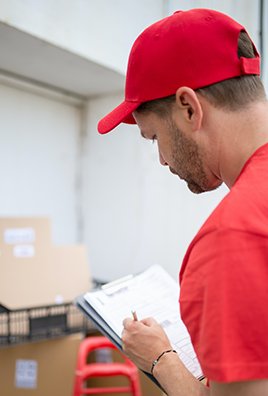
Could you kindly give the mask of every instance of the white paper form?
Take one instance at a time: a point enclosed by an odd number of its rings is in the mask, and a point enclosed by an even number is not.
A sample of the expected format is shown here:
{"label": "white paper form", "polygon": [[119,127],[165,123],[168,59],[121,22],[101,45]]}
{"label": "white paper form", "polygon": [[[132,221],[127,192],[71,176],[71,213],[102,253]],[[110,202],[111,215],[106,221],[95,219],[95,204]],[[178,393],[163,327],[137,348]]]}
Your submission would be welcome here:
{"label": "white paper form", "polygon": [[162,325],[174,349],[176,349],[181,359],[189,370],[198,378],[202,376],[202,372],[190,340],[189,334],[180,317],[178,300],[179,294],[179,288],[177,283],[161,266],[152,266],[147,270],[140,274],[113,282],[102,289],[90,292],[85,295],[85,299],[103,318],[116,333],[120,338],[122,333],[123,328],[122,321],[127,317],[131,317],[131,311],[136,311],[139,320],[148,317],[153,317],[156,321]]}

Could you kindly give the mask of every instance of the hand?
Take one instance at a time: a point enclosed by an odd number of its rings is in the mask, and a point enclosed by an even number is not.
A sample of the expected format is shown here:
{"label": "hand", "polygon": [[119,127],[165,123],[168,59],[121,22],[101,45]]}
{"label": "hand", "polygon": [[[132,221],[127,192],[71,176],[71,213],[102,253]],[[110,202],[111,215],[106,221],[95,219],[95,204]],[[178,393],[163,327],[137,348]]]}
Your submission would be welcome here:
{"label": "hand", "polygon": [[123,350],[126,355],[141,369],[147,372],[151,372],[152,362],[164,351],[172,348],[170,342],[163,329],[153,318],[149,318],[138,321],[128,318],[126,318],[123,322],[124,329],[122,333]]}

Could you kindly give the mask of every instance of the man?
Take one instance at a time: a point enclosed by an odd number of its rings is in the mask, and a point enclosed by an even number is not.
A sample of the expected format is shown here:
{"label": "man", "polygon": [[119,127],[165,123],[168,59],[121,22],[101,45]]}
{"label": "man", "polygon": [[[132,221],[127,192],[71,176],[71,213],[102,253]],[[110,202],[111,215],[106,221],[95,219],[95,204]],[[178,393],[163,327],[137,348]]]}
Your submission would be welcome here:
{"label": "man", "polygon": [[260,61],[259,56],[244,27],[225,15],[212,10],[196,9],[185,12],[178,12],[150,26],[136,40],[130,54],[126,82],[125,101],[103,119],[98,125],[99,133],[107,133],[121,122],[137,123],[144,138],[158,141],[160,163],[169,167],[170,171],[185,180],[191,192],[198,193],[215,189],[223,182],[229,187],[230,191],[207,220],[190,245],[183,262],[180,274],[180,306],[182,318],[187,327],[204,374],[209,380],[209,387],[202,384],[191,375],[174,352],[162,328],[151,318],[139,321],[125,319],[122,337],[125,352],[140,368],[153,374],[169,396],[214,395],[268,396],[268,315],[266,309],[268,293],[268,106],[260,77]]}

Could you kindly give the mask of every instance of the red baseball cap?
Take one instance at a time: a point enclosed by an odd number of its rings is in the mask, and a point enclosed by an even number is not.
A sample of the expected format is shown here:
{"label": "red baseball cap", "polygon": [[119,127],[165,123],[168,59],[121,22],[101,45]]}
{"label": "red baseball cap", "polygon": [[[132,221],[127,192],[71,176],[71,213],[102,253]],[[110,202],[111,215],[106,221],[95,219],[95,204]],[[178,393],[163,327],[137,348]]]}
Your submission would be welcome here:
{"label": "red baseball cap", "polygon": [[253,43],[256,57],[250,58],[238,57],[237,50],[240,31],[246,31],[244,27],[225,14],[209,9],[193,9],[186,11],[179,11],[151,25],[140,34],[134,43],[129,56],[125,90],[125,100],[98,123],[98,131],[102,134],[109,132],[121,123],[135,124],[132,114],[142,103],[156,99],[163,98],[175,94],[179,87],[184,86],[196,89],[210,85],[224,80],[243,75],[260,75],[260,57]]}

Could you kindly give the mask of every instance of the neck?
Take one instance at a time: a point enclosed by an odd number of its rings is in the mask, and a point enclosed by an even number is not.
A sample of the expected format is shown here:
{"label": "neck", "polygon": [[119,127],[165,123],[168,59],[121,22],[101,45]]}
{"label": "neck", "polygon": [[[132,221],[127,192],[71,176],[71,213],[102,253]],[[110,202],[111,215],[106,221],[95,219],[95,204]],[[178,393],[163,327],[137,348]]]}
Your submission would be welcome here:
{"label": "neck", "polygon": [[240,173],[245,163],[256,150],[263,145],[268,142],[268,102],[259,102],[242,111],[228,112],[219,111],[220,114],[214,115],[214,124],[213,128],[216,133],[216,153],[213,172],[220,179],[230,188],[232,187]]}

